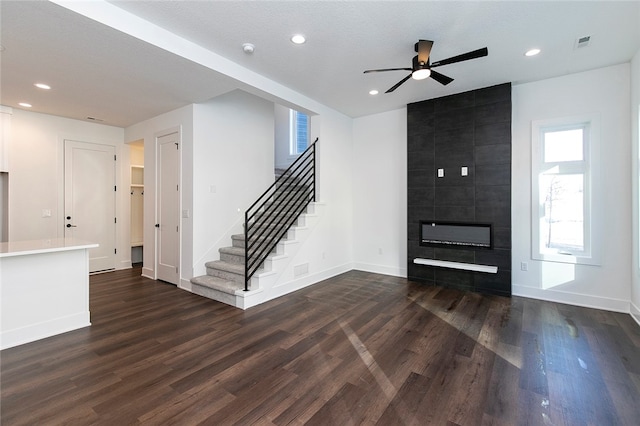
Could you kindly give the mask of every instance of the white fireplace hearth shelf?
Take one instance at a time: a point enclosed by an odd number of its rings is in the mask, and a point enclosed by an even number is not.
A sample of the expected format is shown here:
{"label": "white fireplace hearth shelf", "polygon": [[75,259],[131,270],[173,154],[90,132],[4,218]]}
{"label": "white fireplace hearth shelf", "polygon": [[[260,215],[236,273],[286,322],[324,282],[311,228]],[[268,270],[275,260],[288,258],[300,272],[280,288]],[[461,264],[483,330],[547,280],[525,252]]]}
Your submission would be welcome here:
{"label": "white fireplace hearth shelf", "polygon": [[412,261],[416,264],[440,267],[473,271],[478,272],[491,273],[496,274],[498,269],[497,266],[473,264],[458,262],[446,261],[430,259],[416,258]]}

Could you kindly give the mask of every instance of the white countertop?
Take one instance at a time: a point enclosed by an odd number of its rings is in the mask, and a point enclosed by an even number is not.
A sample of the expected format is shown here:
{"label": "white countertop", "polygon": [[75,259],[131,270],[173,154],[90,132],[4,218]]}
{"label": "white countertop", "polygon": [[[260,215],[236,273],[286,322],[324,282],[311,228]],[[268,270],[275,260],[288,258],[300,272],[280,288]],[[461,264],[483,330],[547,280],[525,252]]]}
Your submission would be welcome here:
{"label": "white countertop", "polygon": [[48,239],[26,241],[0,242],[0,258],[7,257],[47,253],[84,249],[95,248],[99,246],[99,244],[71,238],[54,238]]}

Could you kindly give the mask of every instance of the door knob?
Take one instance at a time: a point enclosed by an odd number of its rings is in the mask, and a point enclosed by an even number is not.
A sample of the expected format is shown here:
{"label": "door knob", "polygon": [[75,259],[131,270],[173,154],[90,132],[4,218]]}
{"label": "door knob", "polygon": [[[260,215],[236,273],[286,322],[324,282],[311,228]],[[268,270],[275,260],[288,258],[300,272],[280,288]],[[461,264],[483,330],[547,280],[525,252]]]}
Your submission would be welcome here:
{"label": "door knob", "polygon": [[65,226],[68,228],[74,227],[78,227],[76,225],[68,224]]}
{"label": "door knob", "polygon": [[155,224],[155,227],[158,228],[160,227],[160,224]]}

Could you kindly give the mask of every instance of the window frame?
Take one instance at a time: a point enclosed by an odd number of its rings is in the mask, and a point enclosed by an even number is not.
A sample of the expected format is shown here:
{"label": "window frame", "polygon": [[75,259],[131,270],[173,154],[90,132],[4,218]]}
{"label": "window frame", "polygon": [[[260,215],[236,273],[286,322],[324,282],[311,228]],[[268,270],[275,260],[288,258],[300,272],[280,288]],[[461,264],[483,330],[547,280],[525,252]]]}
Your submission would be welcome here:
{"label": "window frame", "polygon": [[[309,145],[310,119],[310,115],[291,109],[290,110],[290,118],[289,122],[290,126],[290,136],[289,153],[290,157],[296,157],[303,153]],[[301,114],[305,116],[307,120],[306,125],[306,135],[305,148],[301,151],[298,150],[298,115]]]}
{"label": "window frame", "polygon": [[[532,153],[531,162],[532,166],[531,173],[532,190],[531,195],[531,209],[532,238],[531,243],[532,259],[565,263],[592,265],[601,265],[600,206],[599,199],[601,195],[599,173],[599,120],[595,114],[589,115],[556,119],[532,121],[532,128],[531,142]],[[583,174],[583,250],[574,250],[563,248],[553,249],[545,248],[543,242],[547,236],[541,234],[545,228],[542,223],[545,217],[545,210],[544,197],[540,193],[541,187],[540,183],[542,176],[551,174],[564,175]],[[544,162],[544,135],[548,133],[575,129],[583,129],[583,160]]]}

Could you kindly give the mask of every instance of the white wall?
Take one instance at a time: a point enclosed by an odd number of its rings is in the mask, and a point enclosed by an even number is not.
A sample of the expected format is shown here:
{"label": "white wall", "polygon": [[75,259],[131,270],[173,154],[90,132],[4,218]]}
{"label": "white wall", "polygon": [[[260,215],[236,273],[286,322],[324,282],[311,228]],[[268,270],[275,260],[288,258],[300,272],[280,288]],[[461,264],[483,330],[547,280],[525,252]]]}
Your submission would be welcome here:
{"label": "white wall", "polygon": [[243,232],[244,211],[274,182],[274,104],[241,91],[235,91],[194,106],[193,213],[194,232],[192,245],[194,254],[192,266],[192,276],[205,275],[205,262],[219,259],[218,248],[231,246],[231,235]]}
{"label": "white wall", "polygon": [[353,219],[354,247],[354,263],[356,269],[406,277],[407,271],[406,259],[407,249],[407,115],[406,108],[355,119],[353,126],[353,195],[354,204]]}
{"label": "white wall", "polygon": [[[354,243],[353,222],[353,187],[352,183],[354,171],[353,164],[353,120],[336,112],[325,110],[320,114],[311,116],[311,131],[310,140],[319,139],[316,149],[316,196],[315,217],[308,220],[313,226],[305,226],[301,232],[305,236],[292,248],[287,248],[285,265],[280,264],[281,269],[277,271],[278,275],[275,279],[274,290],[269,292],[269,299],[285,294],[353,269],[353,247]],[[307,272],[295,274],[296,267],[300,267]]]}
{"label": "white wall", "polygon": [[640,323],[640,250],[640,168],[640,59],[640,50],[635,55],[631,63],[631,116],[632,138],[632,154],[631,158],[632,166],[632,203],[633,207],[632,226],[632,237],[633,241],[632,260],[632,270],[631,307],[630,311],[638,323]]}
{"label": "white wall", "polygon": [[275,146],[274,153],[274,157],[275,167],[286,169],[291,164],[293,160],[290,156],[290,133],[291,129],[290,120],[290,113],[291,109],[275,103],[274,108],[275,129],[274,127],[274,142]]}
{"label": "white wall", "polygon": [[[531,83],[513,85],[512,160],[512,252],[513,294],[573,304],[625,312],[629,310],[631,272],[631,166],[629,159],[631,155],[630,91],[630,68],[629,63]],[[531,121],[596,113],[600,120],[600,158],[603,195],[601,199],[602,222],[598,231],[602,236],[602,266],[575,265],[533,260],[531,256]],[[528,272],[521,271],[520,262],[528,262]]]}
{"label": "white wall", "polygon": [[8,172],[9,170],[8,148],[10,144],[11,134],[11,121],[13,112],[13,108],[2,105],[0,105],[0,172]]}
{"label": "white wall", "polygon": [[[342,269],[347,263],[352,270],[354,236],[353,231],[353,159],[353,120],[336,112],[325,111],[322,115],[311,117],[311,129],[310,142],[318,138],[317,154],[317,181],[316,200],[326,208],[321,218],[315,235],[307,242],[310,260],[318,260],[318,263],[310,265],[310,271],[324,271],[328,275],[327,271]],[[294,260],[295,265],[300,260]]]}
{"label": "white wall", "polygon": [[[117,162],[116,185],[122,189],[129,185],[123,181],[123,177],[128,170],[128,149],[124,149],[124,130],[120,128],[14,109],[11,122],[11,142],[9,148],[10,165],[8,192],[9,209],[8,226],[9,240],[14,241],[64,237],[64,139],[70,139],[80,141],[112,145],[116,148]],[[118,252],[116,259],[116,268],[130,267],[130,258],[129,235],[123,230],[123,220],[118,222],[116,230],[116,241]],[[129,218],[128,203],[130,194],[126,189],[117,192],[116,206],[117,218]],[[51,210],[51,217],[41,217],[44,209]]]}
{"label": "white wall", "polygon": [[0,242],[6,242],[8,239],[8,173],[9,169],[8,148],[10,143],[11,133],[11,122],[13,110],[11,107],[0,105]]}
{"label": "white wall", "polygon": [[[181,181],[180,185],[181,201],[180,209],[192,212],[193,176],[193,105],[189,105],[126,128],[124,136],[126,142],[131,142],[139,140],[144,140],[144,181],[145,185],[144,208],[144,230],[143,263],[142,274],[151,278],[156,278],[155,264],[156,200],[156,137],[169,130],[179,129],[181,139]],[[191,276],[192,252],[191,237],[193,233],[193,224],[191,214],[189,218],[181,218],[180,235],[180,278],[188,280]],[[129,164],[127,164],[126,186],[130,185]],[[127,230],[130,230],[130,217],[128,215]]]}

